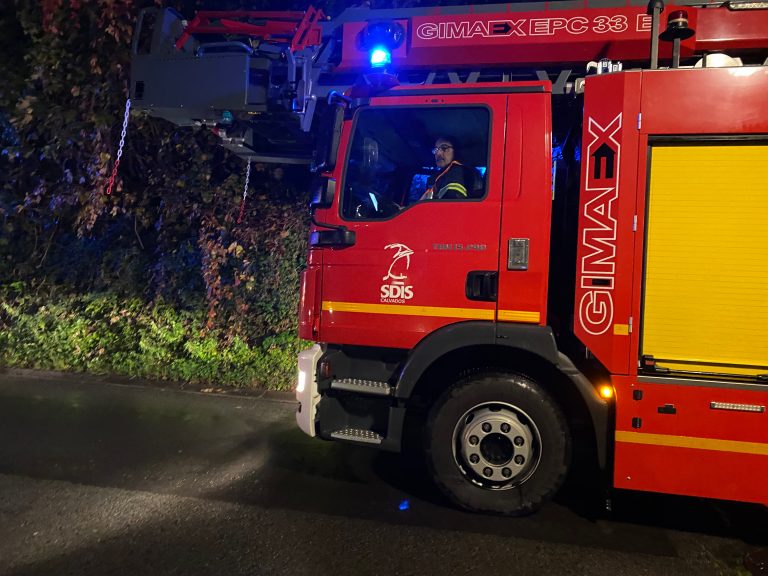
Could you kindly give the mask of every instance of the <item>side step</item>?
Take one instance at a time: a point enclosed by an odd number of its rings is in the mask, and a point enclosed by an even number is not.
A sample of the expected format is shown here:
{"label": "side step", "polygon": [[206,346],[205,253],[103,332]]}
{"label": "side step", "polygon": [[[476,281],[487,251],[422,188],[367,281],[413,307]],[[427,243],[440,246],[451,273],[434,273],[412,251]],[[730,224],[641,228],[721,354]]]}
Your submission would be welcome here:
{"label": "side step", "polygon": [[393,389],[388,383],[384,382],[349,378],[332,380],[331,389],[336,390],[340,390],[368,395],[381,396],[391,396]]}
{"label": "side step", "polygon": [[384,439],[383,437],[375,432],[369,430],[359,429],[347,428],[345,429],[336,431],[331,433],[331,438],[340,440],[380,445]]}

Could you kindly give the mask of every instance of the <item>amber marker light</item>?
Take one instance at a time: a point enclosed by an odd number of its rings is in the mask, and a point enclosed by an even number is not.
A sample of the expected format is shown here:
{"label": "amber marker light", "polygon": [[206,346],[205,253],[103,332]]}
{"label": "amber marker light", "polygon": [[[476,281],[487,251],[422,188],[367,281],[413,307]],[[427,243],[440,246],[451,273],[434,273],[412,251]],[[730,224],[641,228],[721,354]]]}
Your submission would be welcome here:
{"label": "amber marker light", "polygon": [[599,385],[598,390],[600,397],[606,400],[613,399],[614,395],[614,391],[611,385]]}

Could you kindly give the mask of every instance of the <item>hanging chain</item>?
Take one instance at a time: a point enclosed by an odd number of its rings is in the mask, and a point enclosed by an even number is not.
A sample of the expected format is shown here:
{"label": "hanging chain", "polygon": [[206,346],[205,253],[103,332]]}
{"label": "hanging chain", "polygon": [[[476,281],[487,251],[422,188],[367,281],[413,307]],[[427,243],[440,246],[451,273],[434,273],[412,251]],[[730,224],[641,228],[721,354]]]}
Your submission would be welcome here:
{"label": "hanging chain", "polygon": [[131,102],[130,98],[127,98],[120,140],[116,159],[108,185],[106,192],[107,195],[111,195],[115,182],[124,147],[127,128],[128,125]]}
{"label": "hanging chain", "polygon": [[242,221],[244,216],[249,183],[251,167],[251,160],[249,157],[247,164],[245,182],[239,216],[237,222],[239,225]]}

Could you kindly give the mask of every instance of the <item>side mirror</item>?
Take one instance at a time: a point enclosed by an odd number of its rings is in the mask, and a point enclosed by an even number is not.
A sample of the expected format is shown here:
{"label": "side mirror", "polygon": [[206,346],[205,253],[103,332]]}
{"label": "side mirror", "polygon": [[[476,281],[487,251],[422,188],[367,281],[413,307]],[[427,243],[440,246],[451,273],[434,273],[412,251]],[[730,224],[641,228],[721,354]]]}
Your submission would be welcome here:
{"label": "side mirror", "polygon": [[331,171],[335,168],[337,155],[341,137],[342,126],[344,117],[344,106],[332,102],[325,111],[321,119],[321,124],[319,128],[319,133],[318,144],[312,168],[312,172],[327,172]]}
{"label": "side mirror", "polygon": [[315,231],[310,234],[309,243],[310,247],[335,247],[340,248],[352,246],[356,243],[356,233],[347,229],[345,226],[328,230],[321,230]]}
{"label": "side mirror", "polygon": [[334,179],[322,176],[316,176],[313,181],[311,188],[310,207],[311,210],[327,208],[331,207],[335,193],[336,185],[336,180]]}

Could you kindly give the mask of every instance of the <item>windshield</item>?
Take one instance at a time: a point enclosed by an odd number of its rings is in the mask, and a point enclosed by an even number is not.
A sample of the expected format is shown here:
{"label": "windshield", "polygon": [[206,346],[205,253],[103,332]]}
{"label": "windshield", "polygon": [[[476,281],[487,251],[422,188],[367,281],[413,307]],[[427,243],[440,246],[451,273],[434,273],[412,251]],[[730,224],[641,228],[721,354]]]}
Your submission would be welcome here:
{"label": "windshield", "polygon": [[485,196],[485,177],[488,161],[490,111],[483,106],[458,107],[395,107],[362,109],[357,115],[346,171],[345,184],[342,199],[342,216],[346,219],[383,219],[393,217],[409,206],[422,201],[478,201]]}

